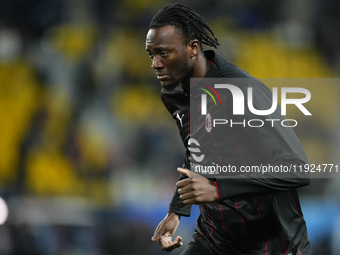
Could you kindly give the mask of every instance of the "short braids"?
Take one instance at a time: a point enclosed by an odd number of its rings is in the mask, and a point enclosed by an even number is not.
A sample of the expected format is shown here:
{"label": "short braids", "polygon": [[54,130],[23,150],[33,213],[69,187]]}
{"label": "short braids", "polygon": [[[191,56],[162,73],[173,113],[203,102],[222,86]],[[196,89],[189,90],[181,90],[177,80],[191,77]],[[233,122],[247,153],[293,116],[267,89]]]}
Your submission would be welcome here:
{"label": "short braids", "polygon": [[219,45],[218,40],[215,36],[213,31],[207,23],[201,16],[188,6],[181,4],[169,4],[160,9],[159,11],[153,18],[150,24],[149,28],[160,28],[168,25],[172,25],[182,33],[185,37],[188,42],[194,39],[199,39],[200,44],[204,44],[215,48]]}

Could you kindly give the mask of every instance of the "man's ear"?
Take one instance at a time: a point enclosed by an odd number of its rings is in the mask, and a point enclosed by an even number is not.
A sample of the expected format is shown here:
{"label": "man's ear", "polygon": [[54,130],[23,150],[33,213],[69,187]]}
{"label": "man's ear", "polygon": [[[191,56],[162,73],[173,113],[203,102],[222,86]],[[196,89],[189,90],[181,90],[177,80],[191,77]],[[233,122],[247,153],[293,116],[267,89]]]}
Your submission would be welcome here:
{"label": "man's ear", "polygon": [[190,52],[190,58],[196,57],[198,54],[200,50],[200,44],[198,40],[196,39],[194,39],[189,42]]}

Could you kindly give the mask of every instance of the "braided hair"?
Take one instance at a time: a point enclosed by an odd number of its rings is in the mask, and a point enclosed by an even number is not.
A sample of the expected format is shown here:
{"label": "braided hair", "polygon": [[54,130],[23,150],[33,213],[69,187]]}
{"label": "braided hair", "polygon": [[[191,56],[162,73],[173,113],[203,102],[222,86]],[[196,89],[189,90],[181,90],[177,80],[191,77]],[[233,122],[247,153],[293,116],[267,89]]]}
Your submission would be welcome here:
{"label": "braided hair", "polygon": [[185,5],[176,3],[178,4],[169,4],[160,9],[158,13],[154,16],[149,26],[150,29],[156,28],[160,28],[165,26],[172,25],[184,36],[187,44],[193,39],[197,39],[200,43],[202,50],[202,44],[204,44],[217,48],[218,44],[219,46],[218,39],[214,36],[214,32],[203,18],[191,8]]}

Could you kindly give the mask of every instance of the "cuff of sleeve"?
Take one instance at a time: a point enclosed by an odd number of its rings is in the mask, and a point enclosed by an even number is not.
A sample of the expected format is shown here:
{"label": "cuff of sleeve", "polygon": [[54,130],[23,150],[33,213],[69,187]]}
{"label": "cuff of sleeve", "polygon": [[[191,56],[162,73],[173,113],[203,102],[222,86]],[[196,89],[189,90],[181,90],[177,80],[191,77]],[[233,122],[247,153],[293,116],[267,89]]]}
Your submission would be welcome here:
{"label": "cuff of sleeve", "polygon": [[233,179],[225,178],[227,179],[217,179],[215,184],[218,191],[218,194],[220,201],[233,197],[235,194],[236,196],[236,192],[239,188],[237,184],[237,178]]}
{"label": "cuff of sleeve", "polygon": [[218,197],[219,202],[220,200],[219,190],[217,184],[217,183],[215,180],[214,182],[216,189]]}
{"label": "cuff of sleeve", "polygon": [[180,216],[189,217],[190,217],[191,211],[191,205],[190,208],[186,208],[182,210],[177,208],[178,209],[169,208],[168,212],[170,213],[172,212]]}

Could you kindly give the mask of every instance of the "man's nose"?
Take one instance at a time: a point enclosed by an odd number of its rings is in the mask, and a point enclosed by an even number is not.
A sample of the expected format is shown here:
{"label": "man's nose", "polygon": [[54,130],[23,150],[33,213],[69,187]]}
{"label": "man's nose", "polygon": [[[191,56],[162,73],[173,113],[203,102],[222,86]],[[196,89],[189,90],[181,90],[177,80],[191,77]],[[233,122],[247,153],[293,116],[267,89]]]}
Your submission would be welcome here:
{"label": "man's nose", "polygon": [[163,67],[163,63],[161,61],[159,56],[154,56],[152,60],[152,65],[150,66],[154,69],[164,68]]}

